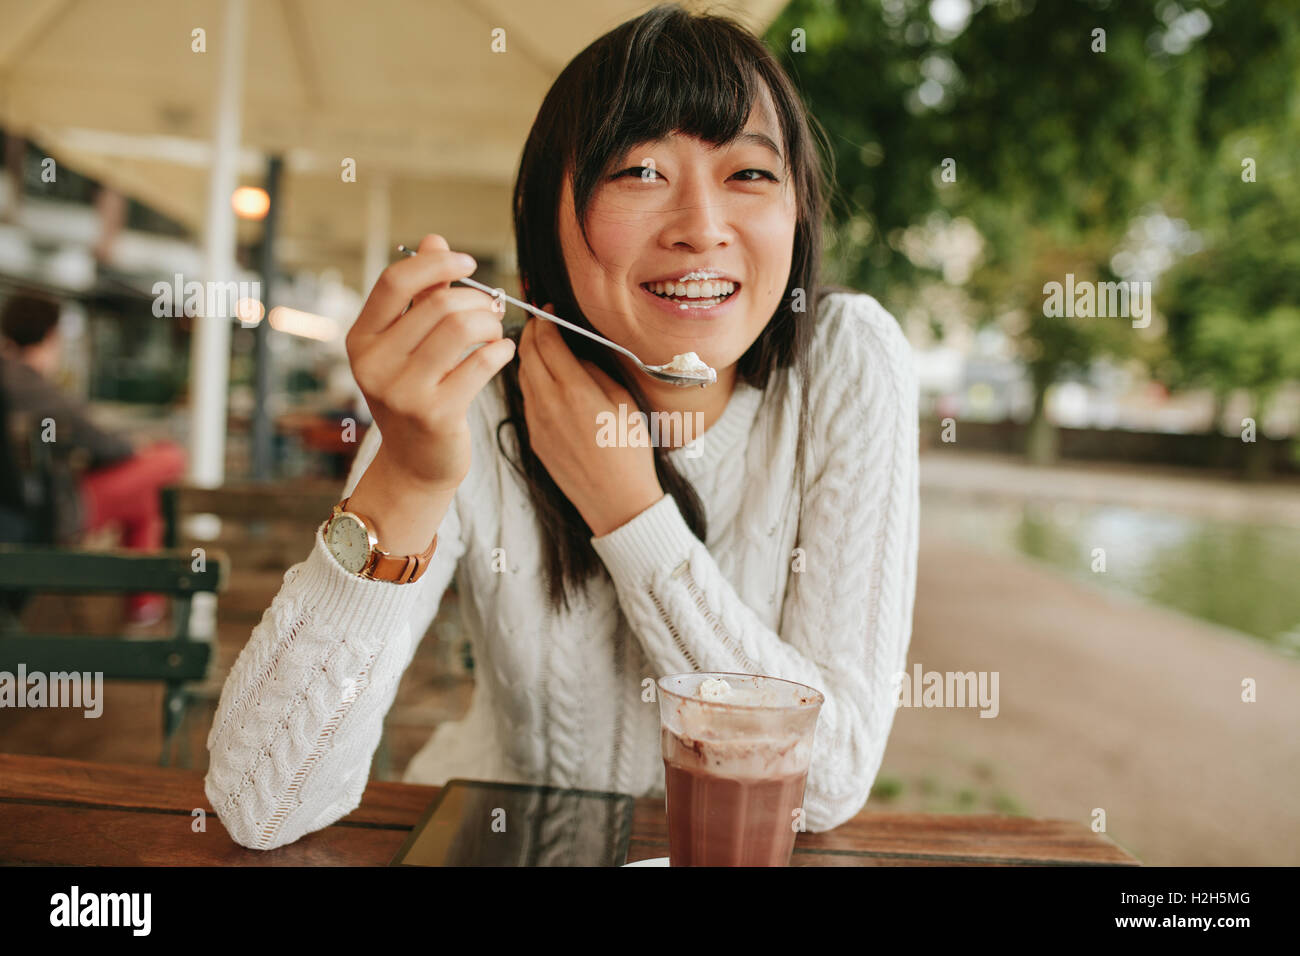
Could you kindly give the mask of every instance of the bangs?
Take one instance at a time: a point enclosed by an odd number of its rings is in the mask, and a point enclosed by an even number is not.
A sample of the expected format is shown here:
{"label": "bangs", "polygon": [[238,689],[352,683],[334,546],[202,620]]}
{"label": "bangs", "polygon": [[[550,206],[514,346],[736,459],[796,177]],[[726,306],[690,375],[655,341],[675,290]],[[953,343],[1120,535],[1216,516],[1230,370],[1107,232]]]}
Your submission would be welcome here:
{"label": "bangs", "polygon": [[585,210],[598,184],[633,146],[679,133],[693,136],[717,148],[735,141],[744,130],[754,105],[768,95],[773,103],[772,118],[778,127],[783,155],[789,156],[789,133],[775,92],[765,78],[759,64],[771,56],[761,43],[724,26],[674,11],[677,15],[650,17],[625,25],[633,32],[621,46],[626,56],[598,58],[592,66],[592,82],[583,85],[586,101],[577,106],[573,115],[590,118],[585,135],[576,137],[570,165],[573,171],[575,210],[585,236]]}
{"label": "bangs", "polygon": [[585,115],[602,118],[589,139],[579,145],[576,167],[602,170],[635,145],[681,132],[717,146],[733,141],[744,128],[754,104],[760,98],[765,87],[752,62],[752,52],[738,50],[733,42],[720,51],[717,44],[705,44],[698,30],[675,36],[662,32],[646,47],[634,47],[626,69],[628,82],[621,84],[611,68],[608,81],[597,84],[598,96],[589,105]]}

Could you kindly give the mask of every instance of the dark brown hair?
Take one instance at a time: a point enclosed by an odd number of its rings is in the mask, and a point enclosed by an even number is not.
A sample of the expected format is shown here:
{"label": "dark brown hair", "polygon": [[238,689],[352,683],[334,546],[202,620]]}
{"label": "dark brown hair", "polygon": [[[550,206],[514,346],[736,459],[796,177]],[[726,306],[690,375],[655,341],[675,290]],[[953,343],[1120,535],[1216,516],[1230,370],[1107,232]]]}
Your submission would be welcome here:
{"label": "dark brown hair", "polygon": [[5,303],[0,319],[0,332],[18,347],[25,348],[39,344],[44,341],[58,324],[60,312],[58,303],[44,296],[26,292],[19,292],[10,297]]}
{"label": "dark brown hair", "polygon": [[[666,3],[618,26],[580,52],[557,78],[540,107],[526,143],[514,187],[513,206],[518,268],[524,299],[536,305],[552,303],[556,314],[591,330],[575,299],[559,242],[559,205],[564,177],[571,176],[576,219],[589,249],[585,218],[587,208],[608,167],[631,147],[678,131],[719,147],[738,138],[765,87],[773,101],[798,202],[791,270],[782,301],[759,337],[737,362],[737,380],[764,390],[776,369],[792,369],[801,385],[796,480],[803,483],[809,370],[807,355],[822,293],[818,273],[827,179],[809,123],[823,136],[782,67],[758,38],[728,17],[691,13]],[[515,358],[501,374],[508,416],[497,428],[498,447],[523,478],[540,524],[547,589],[552,607],[568,607],[569,598],[604,568],[590,543],[591,530],[530,448]],[[655,467],[662,488],[674,497],[689,528],[704,541],[708,523],[698,494],[668,459],[666,447],[654,448]],[[626,376],[610,351],[572,332],[560,330],[576,357],[592,361],[631,392],[643,412],[652,410],[637,382]],[[502,443],[502,425],[515,429],[517,461]]]}

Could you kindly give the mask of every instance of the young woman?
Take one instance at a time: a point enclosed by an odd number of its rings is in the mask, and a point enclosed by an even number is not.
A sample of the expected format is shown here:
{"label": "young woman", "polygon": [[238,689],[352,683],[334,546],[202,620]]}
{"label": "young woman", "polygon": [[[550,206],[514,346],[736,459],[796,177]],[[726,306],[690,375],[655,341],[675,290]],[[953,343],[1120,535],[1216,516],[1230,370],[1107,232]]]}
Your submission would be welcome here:
{"label": "young woman", "polygon": [[[664,5],[620,26],[578,54],[553,84],[531,128],[515,186],[514,219],[523,296],[659,365],[691,350],[718,371],[715,386],[685,389],[650,379],[621,355],[534,317],[514,342],[486,294],[450,283],[476,268],[435,234],[381,275],[348,337],[350,363],[374,417],[335,511],[362,515],[386,560],[355,518],[329,516],[306,560],[295,565],[229,676],[210,735],[206,794],[233,838],[246,847],[274,848],[334,822],[358,806],[393,695],[453,576],[476,663],[473,701],[464,719],[442,725],[410,763],[405,780],[438,785],[454,775],[661,796],[664,779],[657,706],[643,688],[663,675],[699,670],[766,674],[809,684],[825,694],[804,801],[806,827],[829,830],[860,811],[878,770],[895,713],[892,675],[904,669],[914,598],[918,511],[916,389],[909,348],[894,319],[869,295],[825,292],[818,283],[824,180],[808,120],[795,88],[758,39],[732,22]],[[608,440],[630,408],[684,423],[656,446]]]}

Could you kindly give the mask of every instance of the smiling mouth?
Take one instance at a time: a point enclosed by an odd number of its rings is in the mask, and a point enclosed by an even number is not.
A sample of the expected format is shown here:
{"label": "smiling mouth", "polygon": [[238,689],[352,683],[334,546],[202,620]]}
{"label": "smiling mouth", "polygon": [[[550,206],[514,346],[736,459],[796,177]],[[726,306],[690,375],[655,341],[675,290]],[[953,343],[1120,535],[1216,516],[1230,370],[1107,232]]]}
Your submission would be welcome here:
{"label": "smiling mouth", "polygon": [[664,282],[642,283],[641,287],[652,294],[664,300],[680,304],[684,308],[706,308],[722,303],[739,292],[742,284],[735,282],[707,281],[701,282],[678,283]]}

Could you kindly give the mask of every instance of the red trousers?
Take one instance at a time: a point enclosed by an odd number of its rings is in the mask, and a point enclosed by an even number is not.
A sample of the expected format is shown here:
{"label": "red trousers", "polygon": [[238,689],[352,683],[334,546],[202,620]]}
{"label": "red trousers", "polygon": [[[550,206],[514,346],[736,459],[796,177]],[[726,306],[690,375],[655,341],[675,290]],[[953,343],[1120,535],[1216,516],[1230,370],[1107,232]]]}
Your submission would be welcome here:
{"label": "red trousers", "polygon": [[[182,478],[187,468],[186,454],[182,446],[164,440],[147,446],[130,458],[86,473],[81,477],[80,486],[84,512],[84,531],[95,531],[110,523],[120,524],[123,544],[128,550],[145,551],[161,549],[163,545],[164,527],[160,504],[159,489]],[[162,595],[136,594],[128,598],[128,610],[136,610],[143,604],[162,602]]]}
{"label": "red trousers", "polygon": [[129,550],[153,550],[162,548],[164,527],[158,489],[181,479],[187,469],[185,449],[172,442],[158,442],[142,449],[131,458],[85,473],[80,481],[84,513],[84,530],[95,531],[110,523],[121,523],[123,545]]}

